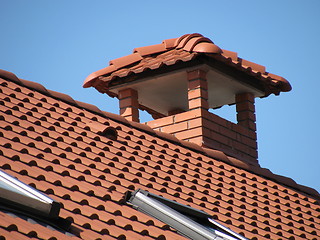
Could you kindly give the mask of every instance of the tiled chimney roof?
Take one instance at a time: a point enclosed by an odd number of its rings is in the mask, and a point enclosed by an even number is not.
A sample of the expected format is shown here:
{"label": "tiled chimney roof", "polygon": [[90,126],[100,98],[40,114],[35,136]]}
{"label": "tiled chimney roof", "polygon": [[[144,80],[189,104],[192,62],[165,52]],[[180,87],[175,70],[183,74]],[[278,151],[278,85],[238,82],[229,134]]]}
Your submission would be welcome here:
{"label": "tiled chimney roof", "polygon": [[132,81],[134,75],[139,74],[169,66],[182,62],[186,63],[194,60],[201,56],[209,57],[209,61],[217,61],[223,64],[231,67],[255,78],[264,85],[266,97],[271,93],[278,94],[282,91],[285,92],[291,90],[291,85],[287,80],[279,76],[267,72],[264,66],[260,65],[238,57],[237,53],[221,49],[210,40],[200,34],[195,33],[184,35],[178,38],[164,40],[161,44],[137,48],[134,49],[132,54],[117,59],[111,60],[109,66],[93,73],[88,76],[84,82],[83,87],[95,87],[99,92],[113,94],[108,92],[109,86],[116,84],[115,81],[120,78],[131,77],[128,81]]}
{"label": "tiled chimney roof", "polygon": [[204,148],[186,141],[179,140],[172,135],[153,130],[146,125],[129,121],[118,115],[101,111],[95,106],[77,101],[67,95],[49,90],[37,83],[19,79],[14,74],[0,70],[0,168],[7,173],[34,187],[63,204],[60,216],[73,222],[69,232],[75,236],[67,235],[44,224],[27,217],[0,209],[0,239],[186,239],[167,225],[124,204],[124,195],[128,190],[143,189],[150,192],[209,213],[220,223],[243,235],[249,239],[318,239],[320,235],[319,208],[320,194],[313,189],[299,185],[291,179],[274,174],[267,169],[247,164],[235,158],[226,156],[223,152]]}

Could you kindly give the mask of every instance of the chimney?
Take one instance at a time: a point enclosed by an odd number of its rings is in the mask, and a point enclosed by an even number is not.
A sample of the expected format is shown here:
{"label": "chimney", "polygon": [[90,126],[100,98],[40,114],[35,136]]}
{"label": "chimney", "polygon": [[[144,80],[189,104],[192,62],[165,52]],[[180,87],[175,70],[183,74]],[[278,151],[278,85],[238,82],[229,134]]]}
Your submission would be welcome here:
{"label": "chimney", "polygon": [[[172,134],[179,139],[192,142],[204,147],[220,150],[229,155],[253,165],[258,165],[257,136],[256,132],[255,97],[266,97],[271,94],[278,95],[282,92],[290,91],[291,87],[288,81],[281,77],[267,72],[263,66],[239,58],[236,53],[221,49],[210,40],[199,34],[186,34],[179,38],[165,40],[160,44],[133,49],[133,54],[110,61],[110,65],[90,75],[84,83],[84,87],[95,87],[98,91],[119,99],[120,114],[129,120],[139,122],[139,109],[144,110],[151,114],[154,120],[144,123],[156,130]],[[236,104],[237,123],[231,122],[215,114],[208,110]]]}

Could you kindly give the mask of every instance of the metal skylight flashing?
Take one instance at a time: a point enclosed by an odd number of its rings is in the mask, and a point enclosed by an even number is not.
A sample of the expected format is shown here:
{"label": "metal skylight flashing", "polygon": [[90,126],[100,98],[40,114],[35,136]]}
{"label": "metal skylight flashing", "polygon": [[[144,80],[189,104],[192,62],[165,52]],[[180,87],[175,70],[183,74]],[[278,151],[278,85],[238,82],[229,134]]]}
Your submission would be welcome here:
{"label": "metal skylight flashing", "polygon": [[43,216],[47,218],[56,219],[59,217],[60,203],[52,199],[28,185],[24,183],[4,172],[0,170],[0,203],[10,206],[32,214]]}
{"label": "metal skylight flashing", "polygon": [[208,239],[223,240],[246,240],[246,238],[236,233],[213,220],[211,215],[199,210],[193,208],[164,198],[140,189],[139,189],[132,193],[128,192],[126,195],[126,201],[136,209],[161,221],[176,229],[180,234],[191,239],[202,240]]}

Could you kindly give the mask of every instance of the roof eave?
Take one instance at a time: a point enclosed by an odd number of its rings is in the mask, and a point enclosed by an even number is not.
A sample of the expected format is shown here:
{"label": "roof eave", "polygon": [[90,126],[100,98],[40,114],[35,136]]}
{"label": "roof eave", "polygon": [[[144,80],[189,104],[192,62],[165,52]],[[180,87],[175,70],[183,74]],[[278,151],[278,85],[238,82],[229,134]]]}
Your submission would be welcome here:
{"label": "roof eave", "polygon": [[[279,76],[272,74],[262,74],[259,72],[254,71],[249,67],[245,68],[227,59],[222,58],[220,54],[212,54],[194,53],[192,57],[187,61],[178,61],[171,65],[167,64],[163,64],[155,69],[146,68],[136,73],[132,70],[122,77],[118,76],[114,76],[110,73],[106,75],[99,76],[95,74],[85,82],[84,87],[95,87],[100,93],[108,93],[110,87],[114,87],[133,82],[139,79],[140,80],[177,70],[193,67],[204,63],[222,72],[227,75],[229,75],[240,81],[257,89],[265,93],[264,98],[272,94],[278,95],[282,92],[289,92],[292,88],[289,82],[285,79]],[[111,70],[106,68],[99,71],[101,72],[109,72]]]}

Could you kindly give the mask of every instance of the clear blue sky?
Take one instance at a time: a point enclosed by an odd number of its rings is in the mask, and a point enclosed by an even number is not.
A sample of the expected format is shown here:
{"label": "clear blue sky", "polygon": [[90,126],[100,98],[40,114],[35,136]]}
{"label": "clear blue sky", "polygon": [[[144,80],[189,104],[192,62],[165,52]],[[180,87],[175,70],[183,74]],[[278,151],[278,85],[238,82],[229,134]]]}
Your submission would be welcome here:
{"label": "clear blue sky", "polygon": [[183,0],[143,1],[114,1],[96,0],[92,1],[58,0],[2,0],[0,19],[0,68],[15,73],[18,77],[43,84],[46,88],[68,94],[77,100],[93,104],[106,111],[118,113],[118,101],[100,93],[93,89],[83,89],[82,84],[87,75],[108,65],[109,60],[131,54],[132,48],[160,43],[164,39],[178,37],[186,33],[198,32],[211,39],[221,48],[238,52],[239,56],[267,67],[267,71],[283,76],[292,84],[293,90],[288,93],[257,100],[256,105],[258,134],[259,160],[262,167],[269,168],[272,172],[292,178],[298,183],[320,190],[320,140],[320,112],[319,101],[320,78],[318,73],[320,50],[320,0],[301,0],[235,1],[202,0],[192,1]]}

